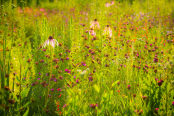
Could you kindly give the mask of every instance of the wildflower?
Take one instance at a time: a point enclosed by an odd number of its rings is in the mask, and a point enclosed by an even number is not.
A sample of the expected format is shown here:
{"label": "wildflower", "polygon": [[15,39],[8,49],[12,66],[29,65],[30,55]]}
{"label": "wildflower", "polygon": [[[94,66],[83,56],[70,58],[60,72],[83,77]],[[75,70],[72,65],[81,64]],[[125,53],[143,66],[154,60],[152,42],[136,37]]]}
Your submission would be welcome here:
{"label": "wildflower", "polygon": [[63,107],[64,108],[68,105],[64,104]]}
{"label": "wildflower", "polygon": [[61,93],[59,96],[59,99],[62,95]]}
{"label": "wildflower", "polygon": [[110,39],[112,36],[112,31],[110,27],[109,26],[108,24],[105,28],[105,31],[104,29],[103,35],[107,35]]}
{"label": "wildflower", "polygon": [[147,97],[148,96],[142,96],[142,97],[144,101]]}
{"label": "wildflower", "polygon": [[156,56],[154,59],[154,62],[158,62],[158,58]]}
{"label": "wildflower", "polygon": [[69,57],[66,57],[66,60],[69,60]]}
{"label": "wildflower", "polygon": [[58,69],[60,67],[57,65],[53,67],[57,68],[55,69]]}
{"label": "wildflower", "polygon": [[136,96],[136,94],[133,94],[134,99]]}
{"label": "wildflower", "polygon": [[159,80],[161,81],[158,81],[158,85],[161,86],[164,81],[163,80]]}
{"label": "wildflower", "polygon": [[107,2],[105,5],[105,7],[107,7],[111,6],[111,4]]}
{"label": "wildflower", "polygon": [[158,81],[158,78],[155,77],[155,80]]}
{"label": "wildflower", "polygon": [[8,78],[9,76],[8,72],[6,75],[5,73],[5,77]]}
{"label": "wildflower", "polygon": [[46,51],[46,49],[41,50],[44,51]]}
{"label": "wildflower", "polygon": [[92,36],[96,36],[96,34],[93,28],[92,28],[89,30],[89,34]]}
{"label": "wildflower", "polygon": [[53,93],[54,89],[54,88],[52,88],[51,90]]}
{"label": "wildflower", "polygon": [[94,21],[91,21],[90,24],[90,28],[94,29],[98,28],[96,29],[100,29],[100,26],[98,21],[96,20],[98,19],[94,19]]}
{"label": "wildflower", "polygon": [[29,60],[26,62],[30,63],[31,59],[27,59]]}
{"label": "wildflower", "polygon": [[46,73],[46,76],[49,76],[49,73]]}
{"label": "wildflower", "polygon": [[99,105],[96,104],[91,104],[90,107],[94,109],[96,109],[94,108]]}
{"label": "wildflower", "polygon": [[174,105],[174,100],[172,103],[173,107]]}
{"label": "wildflower", "polygon": [[45,60],[40,60],[40,63],[43,63],[44,61]]}
{"label": "wildflower", "polygon": [[155,108],[154,112],[157,114],[159,109],[160,108]]}
{"label": "wildflower", "polygon": [[69,75],[71,70],[67,69],[66,69],[65,68],[65,72],[69,73]]}
{"label": "wildflower", "polygon": [[57,91],[61,91],[60,87],[59,89],[58,87]]}
{"label": "wildflower", "polygon": [[9,99],[8,98],[8,102],[11,104],[14,104],[15,102],[15,100]]}
{"label": "wildflower", "polygon": [[93,81],[93,77],[91,76],[88,77],[89,81],[93,82],[91,81]]}
{"label": "wildflower", "polygon": [[43,12],[46,10],[44,8],[40,8],[40,11]]}
{"label": "wildflower", "polygon": [[46,114],[50,111],[46,109],[45,109]]}
{"label": "wildflower", "polygon": [[38,63],[39,62],[35,62],[36,66]]}
{"label": "wildflower", "polygon": [[58,77],[62,80],[64,78],[61,76]]}
{"label": "wildflower", "polygon": [[13,73],[14,77],[17,73],[15,72]]}
{"label": "wildflower", "polygon": [[10,91],[10,88],[8,86],[4,86],[4,88],[6,91]]}
{"label": "wildflower", "polygon": [[44,42],[43,47],[46,47],[46,45],[50,45],[54,48],[56,44],[58,47],[58,43],[57,40],[53,39],[53,37],[51,36],[49,36],[49,39]]}
{"label": "wildflower", "polygon": [[77,78],[76,83],[79,83],[79,79],[78,80]]}
{"label": "wildflower", "polygon": [[129,89],[131,88],[130,85],[129,86],[128,84],[127,89],[131,90]]}
{"label": "wildflower", "polygon": [[120,85],[120,82],[116,83],[119,85]]}
{"label": "wildflower", "polygon": [[41,85],[44,87],[48,86],[47,85],[46,81],[42,81],[44,82],[41,82]]}
{"label": "wildflower", "polygon": [[55,77],[54,82],[57,82],[59,80],[56,78]]}
{"label": "wildflower", "polygon": [[139,111],[141,110],[135,110],[135,112],[139,115],[141,115],[143,112],[143,110]]}
{"label": "wildflower", "polygon": [[110,5],[114,5],[114,0],[112,1],[110,1]]}
{"label": "wildflower", "polygon": [[86,66],[86,63],[85,62],[81,62],[81,65]]}
{"label": "wildflower", "polygon": [[40,71],[38,74],[41,75]]}
{"label": "wildflower", "polygon": [[52,97],[49,93],[48,97]]}

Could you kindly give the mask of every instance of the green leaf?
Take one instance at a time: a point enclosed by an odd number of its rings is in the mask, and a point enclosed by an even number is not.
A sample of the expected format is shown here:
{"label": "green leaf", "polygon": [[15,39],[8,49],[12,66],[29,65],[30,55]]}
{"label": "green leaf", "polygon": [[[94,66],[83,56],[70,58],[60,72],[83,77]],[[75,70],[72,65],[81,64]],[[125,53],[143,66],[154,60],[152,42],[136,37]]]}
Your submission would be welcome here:
{"label": "green leaf", "polygon": [[112,83],[112,87],[116,85],[119,81],[118,79],[117,81],[116,81]]}
{"label": "green leaf", "polygon": [[28,116],[29,110],[29,108],[28,108],[23,115],[24,116]]}
{"label": "green leaf", "polygon": [[26,88],[28,89],[23,89],[21,93],[21,97],[23,98],[24,96],[25,98],[30,88]]}
{"label": "green leaf", "polygon": [[112,99],[113,94],[113,90],[111,90],[110,92],[110,96]]}
{"label": "green leaf", "polygon": [[18,101],[17,97],[12,91],[13,98],[14,96],[15,101]]}
{"label": "green leaf", "polygon": [[27,102],[23,107],[24,108],[28,106],[31,102],[31,101]]}
{"label": "green leaf", "polygon": [[93,86],[97,93],[101,92],[100,91],[100,89],[96,84]]}
{"label": "green leaf", "polygon": [[20,82],[20,81],[17,75],[16,78],[16,79],[19,84]]}
{"label": "green leaf", "polygon": [[167,86],[167,94],[170,90],[170,83],[167,84],[166,82]]}

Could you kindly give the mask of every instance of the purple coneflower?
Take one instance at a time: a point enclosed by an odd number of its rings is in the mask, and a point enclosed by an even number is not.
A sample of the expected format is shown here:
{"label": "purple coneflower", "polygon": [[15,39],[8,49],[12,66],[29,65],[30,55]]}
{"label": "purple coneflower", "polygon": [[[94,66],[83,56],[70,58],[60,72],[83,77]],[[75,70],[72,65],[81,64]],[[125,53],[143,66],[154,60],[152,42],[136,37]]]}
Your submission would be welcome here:
{"label": "purple coneflower", "polygon": [[111,1],[110,0],[110,5],[114,5],[115,2],[113,1],[115,0]]}
{"label": "purple coneflower", "polygon": [[50,45],[54,48],[56,44],[58,47],[58,41],[52,38],[54,37],[50,36],[49,35],[49,39],[44,42],[43,47],[47,47],[45,46]]}
{"label": "purple coneflower", "polygon": [[94,21],[91,21],[90,24],[90,28],[94,29],[98,28],[96,29],[100,29],[100,26],[98,21],[96,20],[98,19],[94,19]]}
{"label": "purple coneflower", "polygon": [[112,30],[109,26],[108,24],[105,28],[104,33],[103,31],[103,35],[107,35],[110,39],[112,36]]}
{"label": "purple coneflower", "polygon": [[105,7],[107,7],[111,6],[111,4],[107,2],[105,5]]}

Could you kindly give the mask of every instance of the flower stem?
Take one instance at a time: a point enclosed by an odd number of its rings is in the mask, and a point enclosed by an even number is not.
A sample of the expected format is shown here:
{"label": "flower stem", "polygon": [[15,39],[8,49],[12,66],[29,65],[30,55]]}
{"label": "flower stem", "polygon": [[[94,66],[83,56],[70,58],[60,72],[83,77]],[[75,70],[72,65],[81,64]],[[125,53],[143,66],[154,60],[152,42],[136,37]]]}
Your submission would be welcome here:
{"label": "flower stem", "polygon": [[[50,49],[51,53],[50,57],[51,61],[50,74],[49,82],[48,87],[48,92],[46,100],[46,105],[47,105],[49,93],[50,86],[50,82],[52,73],[52,46],[50,44]],[[46,106],[45,105],[45,107],[46,107]]]}

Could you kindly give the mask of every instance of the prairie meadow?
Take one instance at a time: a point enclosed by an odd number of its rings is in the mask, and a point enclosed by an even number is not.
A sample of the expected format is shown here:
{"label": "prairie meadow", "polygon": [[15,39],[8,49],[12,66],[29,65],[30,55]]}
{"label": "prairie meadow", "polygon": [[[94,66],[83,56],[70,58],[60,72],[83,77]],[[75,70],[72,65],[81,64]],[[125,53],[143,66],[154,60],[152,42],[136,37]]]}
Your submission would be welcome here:
{"label": "prairie meadow", "polygon": [[3,116],[135,116],[139,115],[144,116],[174,116],[174,21],[174,0],[79,0],[1,0],[0,13],[0,108],[0,115]]}

